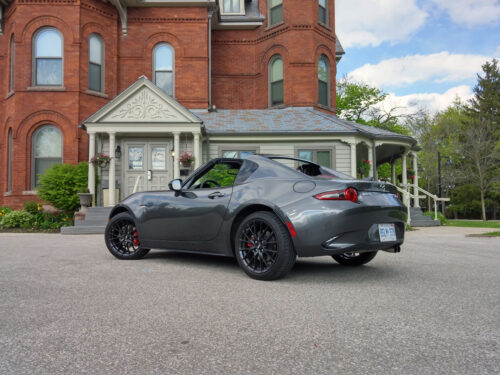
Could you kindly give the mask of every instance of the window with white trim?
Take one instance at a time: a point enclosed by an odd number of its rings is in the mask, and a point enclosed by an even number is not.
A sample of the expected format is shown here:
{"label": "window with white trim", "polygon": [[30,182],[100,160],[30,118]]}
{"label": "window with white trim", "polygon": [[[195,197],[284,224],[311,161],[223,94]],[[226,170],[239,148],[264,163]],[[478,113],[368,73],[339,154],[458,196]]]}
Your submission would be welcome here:
{"label": "window with white trim", "polygon": [[269,6],[269,24],[270,26],[283,22],[283,0],[268,0]]}
{"label": "window with white trim", "polygon": [[57,29],[49,27],[41,29],[34,35],[33,44],[34,53],[33,70],[33,84],[37,86],[63,86],[63,39],[62,35]]}
{"label": "window with white trim", "polygon": [[222,154],[221,157],[226,158],[244,159],[256,153],[256,149],[251,150],[249,149],[247,150],[222,150]]}
{"label": "window with white trim", "polygon": [[245,13],[245,7],[244,0],[220,0],[220,6],[221,14],[226,15],[244,15]]}
{"label": "window with white trim", "polygon": [[284,80],[283,61],[280,55],[276,55],[271,58],[269,65],[269,84],[270,102],[270,106],[280,105],[284,103]]}
{"label": "window with white trim", "polygon": [[100,35],[94,33],[89,36],[89,71],[88,75],[89,81],[89,90],[100,92],[104,92],[104,43]]}
{"label": "window with white trim", "polygon": [[299,149],[298,152],[298,158],[310,161],[328,168],[332,168],[332,151],[327,149]]}
{"label": "window with white trim", "polygon": [[174,73],[175,59],[173,47],[167,43],[161,43],[156,45],[153,51],[153,77],[154,83],[168,95],[174,97]]}
{"label": "window with white trim", "polygon": [[32,140],[32,186],[33,188],[39,185],[39,176],[54,165],[57,164],[62,164],[63,138],[59,129],[53,125],[45,125],[40,127],[33,133]]}
{"label": "window with white trim", "polygon": [[318,103],[325,106],[330,106],[330,71],[329,62],[327,56],[321,55],[318,61]]}

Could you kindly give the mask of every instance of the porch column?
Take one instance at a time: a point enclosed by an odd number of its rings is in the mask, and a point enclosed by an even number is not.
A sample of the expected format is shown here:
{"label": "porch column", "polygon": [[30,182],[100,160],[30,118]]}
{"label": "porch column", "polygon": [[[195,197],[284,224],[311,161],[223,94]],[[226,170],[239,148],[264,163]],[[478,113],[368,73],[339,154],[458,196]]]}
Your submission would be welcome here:
{"label": "porch column", "polygon": [[391,180],[393,185],[396,185],[396,166],[394,161],[392,161],[391,166]]}
{"label": "porch column", "polygon": [[373,146],[372,151],[373,155],[372,156],[373,166],[372,171],[373,169],[373,174],[372,174],[376,182],[377,180],[378,182],[378,177],[377,162],[377,158],[376,151],[377,145],[375,140],[373,140]]}
{"label": "porch column", "polygon": [[[413,152],[413,161],[414,179],[414,183],[413,181],[414,189],[414,195],[418,196],[419,194],[419,192],[417,188],[418,186],[418,164],[417,153],[415,152]],[[419,200],[418,198],[414,198],[414,207],[420,207],[419,204]]]}
{"label": "porch column", "polygon": [[369,177],[374,177],[374,169],[375,169],[373,157],[373,147],[369,145],[368,146],[368,160],[370,164],[370,170]]}
{"label": "porch column", "polygon": [[[116,204],[115,199],[115,171],[116,169],[115,162],[114,158],[112,158],[109,165],[109,205],[113,206]],[[110,155],[114,155],[115,145],[115,133],[113,132],[109,132],[109,143]]]}
{"label": "porch column", "polygon": [[[407,163],[406,154],[403,154],[402,157],[402,183],[403,185],[407,184]],[[405,189],[407,188],[405,187],[404,187]]]}
{"label": "porch column", "polygon": [[179,155],[180,153],[180,143],[179,145],[180,139],[180,132],[173,132],[174,138],[174,179],[176,179],[180,178]]}
{"label": "porch column", "polygon": [[95,171],[94,167],[91,162],[91,160],[95,155],[95,132],[88,132],[89,142],[89,149],[88,162],[89,160],[88,169],[88,186],[89,192],[93,195],[92,206],[95,207],[96,205],[95,182]]}
{"label": "porch column", "polygon": [[350,143],[351,164],[351,174],[353,178],[357,178],[357,160],[356,146],[356,142],[351,142],[353,143]]}
{"label": "porch column", "polygon": [[200,137],[200,133],[196,132],[193,132],[193,147],[194,153],[193,151],[194,161],[194,168],[197,169],[200,165],[200,154],[201,156],[200,149],[200,145],[199,141]]}

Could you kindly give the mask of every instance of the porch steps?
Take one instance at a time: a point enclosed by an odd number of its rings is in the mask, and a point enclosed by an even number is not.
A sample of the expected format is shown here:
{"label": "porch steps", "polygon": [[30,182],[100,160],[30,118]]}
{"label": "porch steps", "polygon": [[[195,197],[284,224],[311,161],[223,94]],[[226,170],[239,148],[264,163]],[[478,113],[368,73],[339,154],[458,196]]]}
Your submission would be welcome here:
{"label": "porch steps", "polygon": [[431,217],[423,215],[421,208],[411,207],[410,210],[410,225],[413,227],[424,227],[439,226],[441,225],[439,220],[433,220]]}
{"label": "porch steps", "polygon": [[93,208],[89,208],[86,215],[85,220],[75,220],[75,227],[61,227],[61,234],[104,234],[105,229],[109,215],[111,211],[112,207],[97,207]]}

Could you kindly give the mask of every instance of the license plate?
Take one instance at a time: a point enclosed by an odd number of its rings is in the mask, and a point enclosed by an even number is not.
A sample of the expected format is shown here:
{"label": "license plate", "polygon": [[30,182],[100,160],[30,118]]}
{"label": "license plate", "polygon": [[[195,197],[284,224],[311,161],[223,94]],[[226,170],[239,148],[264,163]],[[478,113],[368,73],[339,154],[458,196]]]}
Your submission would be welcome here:
{"label": "license plate", "polygon": [[394,224],[379,224],[378,226],[379,232],[380,242],[389,242],[396,241],[397,239],[396,235],[395,226]]}

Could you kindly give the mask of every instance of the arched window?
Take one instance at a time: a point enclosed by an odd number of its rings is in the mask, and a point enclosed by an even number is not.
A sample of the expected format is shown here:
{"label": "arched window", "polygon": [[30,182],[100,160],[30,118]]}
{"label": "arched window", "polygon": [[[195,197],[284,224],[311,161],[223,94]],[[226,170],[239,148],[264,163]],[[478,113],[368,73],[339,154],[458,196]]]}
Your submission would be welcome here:
{"label": "arched window", "polygon": [[34,51],[33,72],[34,70],[33,79],[34,85],[49,86],[62,86],[63,82],[63,38],[61,33],[55,28],[43,28],[35,34],[33,46]]}
{"label": "arched window", "polygon": [[319,4],[318,17],[319,22],[325,24],[323,25],[327,25],[329,24],[328,19],[328,0],[318,0]]}
{"label": "arched window", "polygon": [[279,23],[283,21],[283,0],[268,0],[269,8],[269,14],[268,18],[269,20],[269,24],[272,25]]}
{"label": "arched window", "polygon": [[13,144],[13,140],[12,129],[10,129],[8,135],[8,166],[7,171],[8,169],[7,184],[7,191],[10,192],[12,191],[12,156],[13,152],[12,150]]}
{"label": "arched window", "polygon": [[39,175],[44,173],[44,172],[55,164],[62,164],[62,159],[63,143],[61,131],[56,126],[50,125],[45,125],[40,127],[33,133],[32,140],[32,188],[38,186],[39,182]]}
{"label": "arched window", "polygon": [[325,106],[330,106],[330,70],[328,58],[323,55],[319,57],[318,66],[318,103]]}
{"label": "arched window", "polygon": [[97,34],[91,34],[89,38],[89,90],[100,92],[104,92],[104,44],[102,38]]}
{"label": "arched window", "polygon": [[153,51],[153,75],[154,83],[167,94],[173,97],[174,95],[174,60],[175,62],[174,50],[172,46],[166,43],[156,45]]}
{"label": "arched window", "polygon": [[280,105],[284,103],[284,90],[283,67],[283,61],[280,55],[276,55],[271,58],[269,65],[269,82],[270,102],[270,106]]}
{"label": "arched window", "polygon": [[10,69],[9,88],[9,92],[13,92],[14,90],[14,73],[15,55],[14,36],[14,34],[12,34],[10,42]]}

